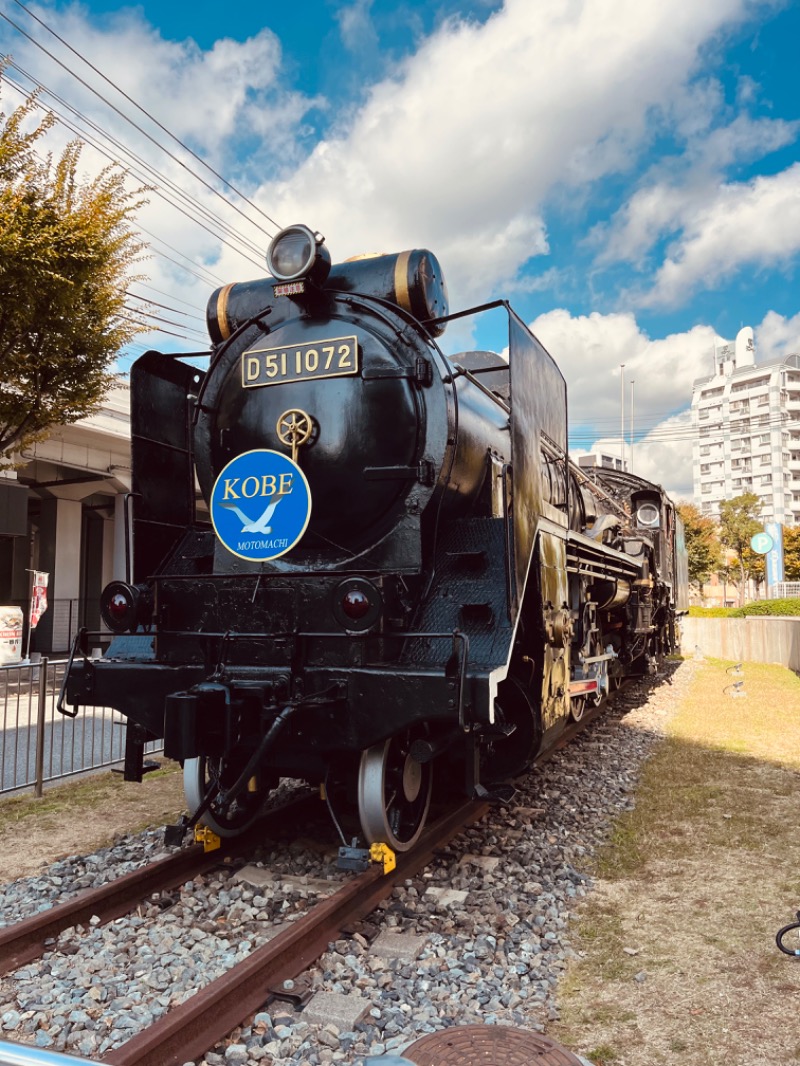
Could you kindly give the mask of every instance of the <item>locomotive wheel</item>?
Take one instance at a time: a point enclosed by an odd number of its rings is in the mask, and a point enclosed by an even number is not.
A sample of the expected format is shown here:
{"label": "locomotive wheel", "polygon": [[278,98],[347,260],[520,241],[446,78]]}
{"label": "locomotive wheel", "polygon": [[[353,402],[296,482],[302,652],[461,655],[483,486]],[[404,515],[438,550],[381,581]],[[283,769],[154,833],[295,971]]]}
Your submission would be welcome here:
{"label": "locomotive wheel", "polygon": [[529,693],[531,688],[517,677],[512,675],[502,682],[499,688],[497,699],[503,721],[514,726],[514,732],[504,738],[495,738],[487,751],[486,760],[482,773],[488,781],[504,781],[522,772],[527,768],[538,753],[542,739],[541,714],[532,704]]}
{"label": "locomotive wheel", "polygon": [[[244,790],[224,812],[215,804],[202,816],[201,822],[221,837],[235,837],[246,831],[258,817],[264,798],[264,791],[253,793]],[[202,802],[212,781],[217,779],[219,771],[218,762],[203,756],[185,760],[183,772],[185,798],[190,814],[195,812]]]}
{"label": "locomotive wheel", "polygon": [[409,850],[419,838],[425,825],[432,795],[432,763],[418,763],[410,757],[411,744],[416,738],[412,729],[367,749],[362,753],[358,781],[358,806],[362,832],[368,844],[381,842],[387,844],[395,853]]}
{"label": "locomotive wheel", "polygon": [[584,716],[587,697],[585,696],[577,696],[570,699],[570,718],[575,722],[580,722]]}

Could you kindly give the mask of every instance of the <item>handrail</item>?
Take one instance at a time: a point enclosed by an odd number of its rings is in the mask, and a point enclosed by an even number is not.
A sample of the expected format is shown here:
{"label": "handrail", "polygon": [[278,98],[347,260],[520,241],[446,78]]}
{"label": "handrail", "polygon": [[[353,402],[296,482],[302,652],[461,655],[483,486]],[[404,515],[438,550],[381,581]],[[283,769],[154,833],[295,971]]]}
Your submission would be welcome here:
{"label": "handrail", "polygon": [[22,1044],[12,1043],[0,1039],[0,1066],[70,1066],[70,1064],[89,1064],[96,1061]]}

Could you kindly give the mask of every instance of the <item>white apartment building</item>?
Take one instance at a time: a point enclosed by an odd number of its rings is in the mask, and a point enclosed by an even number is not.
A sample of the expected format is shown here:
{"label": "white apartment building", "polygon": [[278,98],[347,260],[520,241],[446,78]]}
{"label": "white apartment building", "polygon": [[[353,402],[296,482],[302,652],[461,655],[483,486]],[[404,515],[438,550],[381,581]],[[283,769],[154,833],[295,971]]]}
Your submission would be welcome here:
{"label": "white apartment building", "polygon": [[765,363],[756,363],[752,328],[744,327],[733,342],[716,344],[713,355],[713,375],[694,381],[691,409],[694,430],[693,455],[693,481],[695,501],[704,514],[718,518],[720,502],[751,491],[762,500],[761,519],[791,525],[800,524],[800,355],[795,354]]}

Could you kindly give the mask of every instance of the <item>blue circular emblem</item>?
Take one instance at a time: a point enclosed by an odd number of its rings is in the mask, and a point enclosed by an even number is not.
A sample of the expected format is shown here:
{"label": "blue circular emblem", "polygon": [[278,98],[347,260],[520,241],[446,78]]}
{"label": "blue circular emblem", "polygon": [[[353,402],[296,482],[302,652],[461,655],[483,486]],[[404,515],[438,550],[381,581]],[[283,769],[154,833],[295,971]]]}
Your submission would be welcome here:
{"label": "blue circular emblem", "polygon": [[311,496],[308,483],[300,467],[287,456],[274,450],[260,449],[241,454],[227,464],[216,479],[210,498],[210,515],[216,533],[223,545],[234,554],[250,561],[266,561],[280,557],[293,548],[305,533],[311,514]]}
{"label": "blue circular emblem", "polygon": [[751,537],[750,546],[753,551],[758,554],[767,554],[774,548],[774,542],[771,536],[765,532],[761,532]]}

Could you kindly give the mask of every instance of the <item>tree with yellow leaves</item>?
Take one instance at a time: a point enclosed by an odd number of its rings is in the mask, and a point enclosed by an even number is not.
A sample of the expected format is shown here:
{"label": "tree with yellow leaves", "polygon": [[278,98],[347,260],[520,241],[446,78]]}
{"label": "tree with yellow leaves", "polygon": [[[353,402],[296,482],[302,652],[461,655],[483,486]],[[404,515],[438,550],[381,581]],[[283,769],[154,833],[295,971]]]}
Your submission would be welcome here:
{"label": "tree with yellow leaves", "polygon": [[7,117],[0,114],[0,466],[13,465],[13,454],[32,442],[45,438],[54,426],[76,421],[97,408],[114,379],[110,368],[118,349],[147,327],[139,316],[125,309],[126,290],[134,278],[128,273],[141,256],[144,247],[132,224],[132,217],[143,202],[143,189],[128,190],[125,171],[110,165],[91,180],[79,177],[80,142],[69,143],[58,160],[36,154],[42,138],[55,120],[49,114],[37,125],[32,121],[38,105],[36,93]]}

